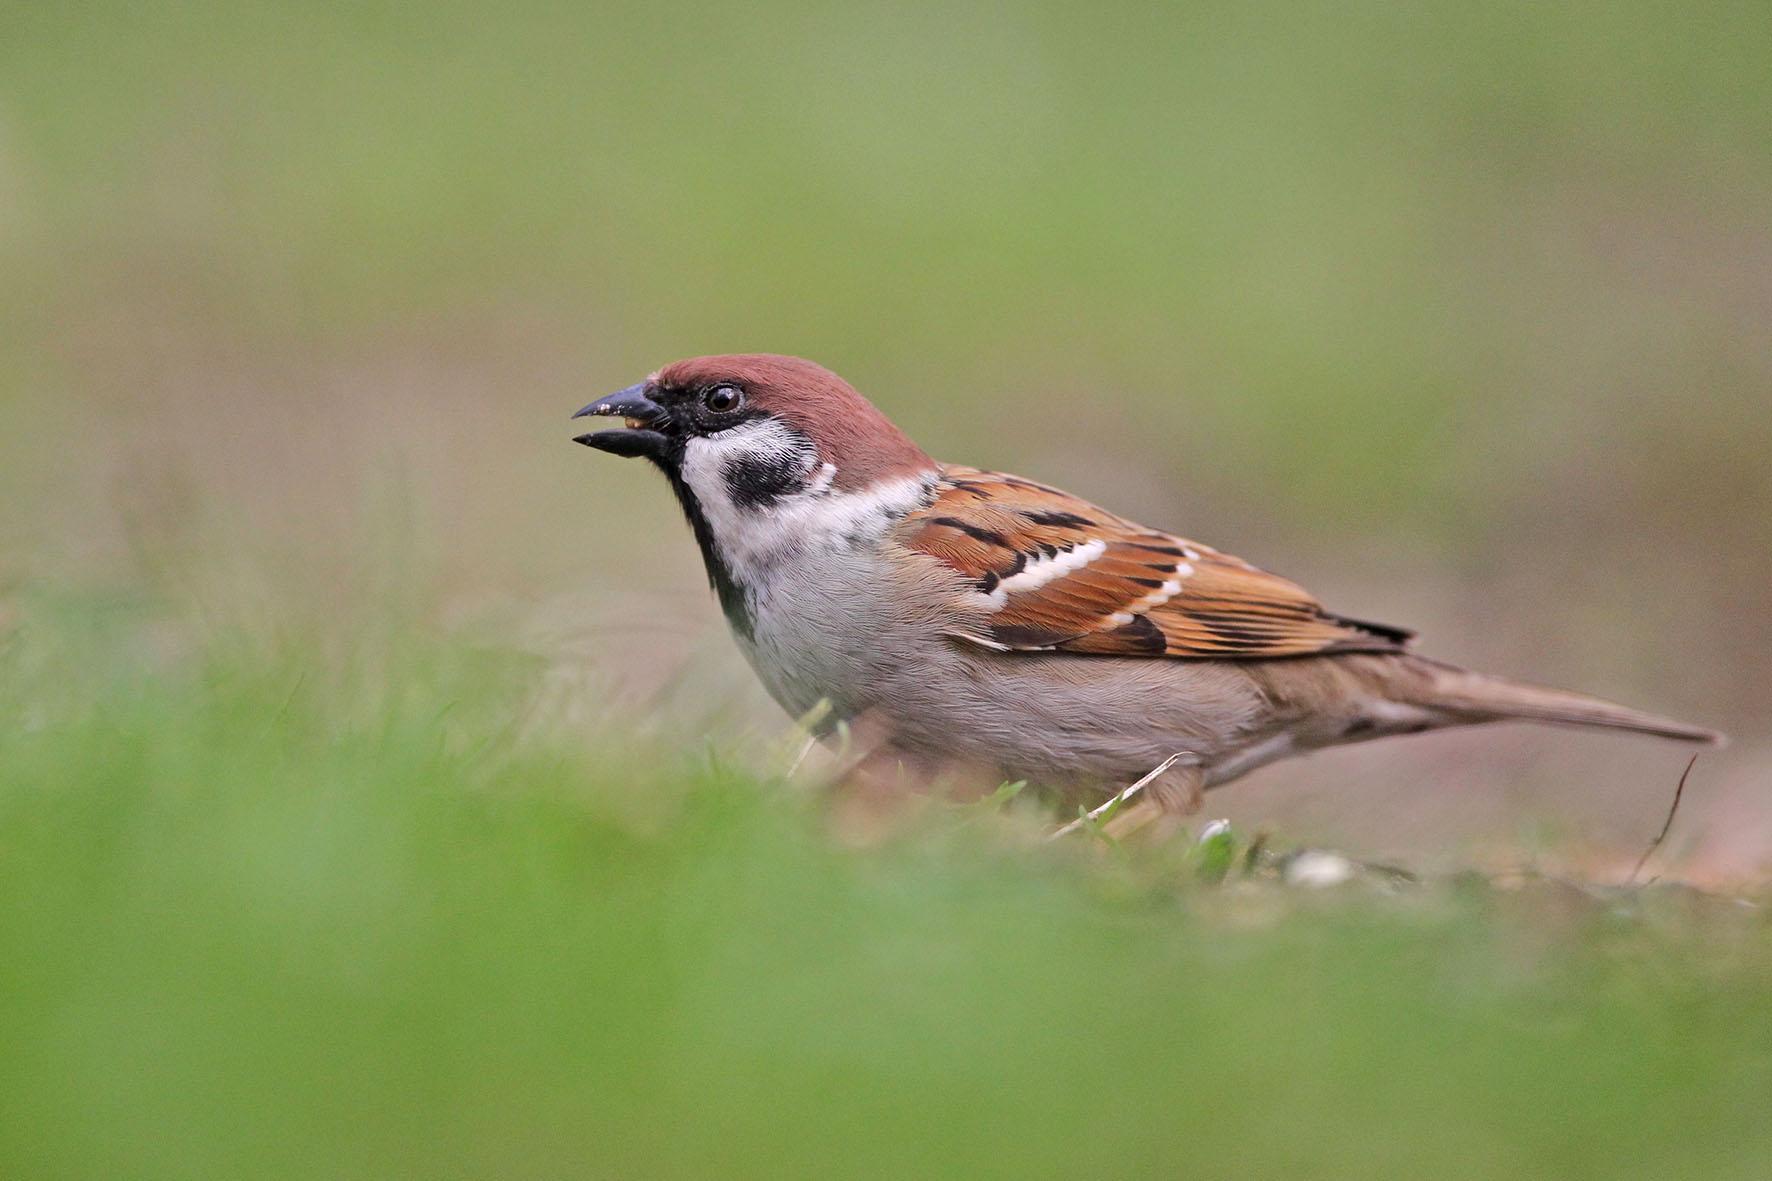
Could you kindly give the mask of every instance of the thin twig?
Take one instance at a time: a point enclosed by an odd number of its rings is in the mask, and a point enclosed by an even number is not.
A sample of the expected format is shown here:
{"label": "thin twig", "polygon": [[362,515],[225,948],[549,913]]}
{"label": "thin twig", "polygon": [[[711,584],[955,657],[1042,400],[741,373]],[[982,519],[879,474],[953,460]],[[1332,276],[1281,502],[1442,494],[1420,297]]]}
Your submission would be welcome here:
{"label": "thin twig", "polygon": [[[790,735],[799,735],[803,740],[797,751],[790,756],[783,774],[783,779],[792,779],[799,771],[812,751],[818,744],[817,728],[831,714],[831,704],[828,698],[822,698],[796,719]],[[788,755],[786,747],[789,737],[784,735],[781,754]]]}
{"label": "thin twig", "polygon": [[1116,810],[1173,766],[1182,756],[1184,752],[1176,752],[1147,774],[1096,808],[1060,827],[1048,836],[1047,840],[1055,840],[1096,821],[1105,814]]}
{"label": "thin twig", "polygon": [[808,734],[798,752],[792,759],[785,772],[784,777],[790,779],[795,775],[817,744],[816,736]]}
{"label": "thin twig", "polygon": [[1694,754],[1680,777],[1668,812],[1662,828],[1640,858],[1626,884],[1633,884],[1649,860],[1657,851],[1668,835],[1680,805],[1689,775],[1699,758],[1699,754]]}

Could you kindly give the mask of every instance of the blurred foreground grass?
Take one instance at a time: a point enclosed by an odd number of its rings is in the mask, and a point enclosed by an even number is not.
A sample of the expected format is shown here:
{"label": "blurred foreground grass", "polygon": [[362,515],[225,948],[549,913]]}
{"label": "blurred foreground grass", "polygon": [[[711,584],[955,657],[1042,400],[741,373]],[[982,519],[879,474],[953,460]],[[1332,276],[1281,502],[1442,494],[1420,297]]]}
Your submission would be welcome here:
{"label": "blurred foreground grass", "polygon": [[836,844],[796,789],[733,772],[691,752],[651,753],[571,735],[536,710],[539,668],[511,652],[403,628],[327,637],[218,632],[184,645],[145,625],[136,603],[35,596],[20,606],[0,658],[0,1174],[8,1177],[387,1176],[1114,1176],[1761,1177],[1772,1152],[1772,947],[1765,910],[1672,890],[1603,903],[1554,884],[1509,893],[1483,885],[1304,894],[1252,883],[1207,887],[1170,854],[1033,844],[1034,818],[1016,813],[939,817],[867,850]]}

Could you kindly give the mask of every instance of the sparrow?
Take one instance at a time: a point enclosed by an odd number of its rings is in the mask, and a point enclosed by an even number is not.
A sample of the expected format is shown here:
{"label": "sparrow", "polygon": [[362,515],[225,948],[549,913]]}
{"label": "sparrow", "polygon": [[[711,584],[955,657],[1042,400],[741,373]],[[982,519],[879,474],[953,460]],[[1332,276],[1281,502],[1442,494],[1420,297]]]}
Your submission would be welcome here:
{"label": "sparrow", "polygon": [[1295,583],[1207,545],[1133,522],[1053,487],[1010,474],[935,461],[845,380],[809,360],[767,353],[684,359],[580,410],[573,417],[622,417],[624,425],[578,436],[576,442],[617,456],[646,458],[663,473],[686,516],[721,608],[742,651],[772,697],[794,717],[818,717],[821,737],[865,735],[869,757],[928,781],[961,773],[988,782],[1023,780],[1067,793],[1108,793],[1173,759],[1140,801],[1174,815],[1197,810],[1204,791],[1281,758],[1373,738],[1510,720],[1606,727],[1696,743],[1719,743],[1718,733],[1583,695],[1487,676],[1413,653],[1410,630],[1334,614]]}

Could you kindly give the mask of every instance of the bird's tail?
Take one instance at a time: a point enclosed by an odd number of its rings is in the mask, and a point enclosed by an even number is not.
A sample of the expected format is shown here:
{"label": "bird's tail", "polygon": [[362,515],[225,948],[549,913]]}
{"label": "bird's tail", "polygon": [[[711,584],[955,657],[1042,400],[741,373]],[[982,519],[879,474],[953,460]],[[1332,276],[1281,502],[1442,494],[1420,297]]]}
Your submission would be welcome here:
{"label": "bird's tail", "polygon": [[1611,728],[1642,733],[1675,740],[1720,745],[1725,737],[1716,731],[1648,713],[1582,694],[1523,683],[1477,673],[1420,657],[1405,657],[1421,676],[1407,678],[1419,687],[1412,703],[1449,714],[1453,724],[1517,719],[1544,723]]}

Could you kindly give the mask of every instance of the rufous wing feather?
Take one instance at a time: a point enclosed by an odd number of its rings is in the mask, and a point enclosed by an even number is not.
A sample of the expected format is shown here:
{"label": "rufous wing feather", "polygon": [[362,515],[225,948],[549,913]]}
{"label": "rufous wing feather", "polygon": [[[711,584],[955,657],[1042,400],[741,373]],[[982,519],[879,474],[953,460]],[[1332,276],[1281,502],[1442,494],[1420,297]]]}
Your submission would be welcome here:
{"label": "rufous wing feather", "polygon": [[982,621],[955,629],[955,636],[995,649],[1182,658],[1261,659],[1341,652],[1391,652],[1403,650],[1411,632],[1334,616],[1298,585],[1204,545],[1127,521],[1066,493],[1014,476],[949,466],[933,502],[901,525],[902,543],[947,565],[967,580],[967,618]]}

